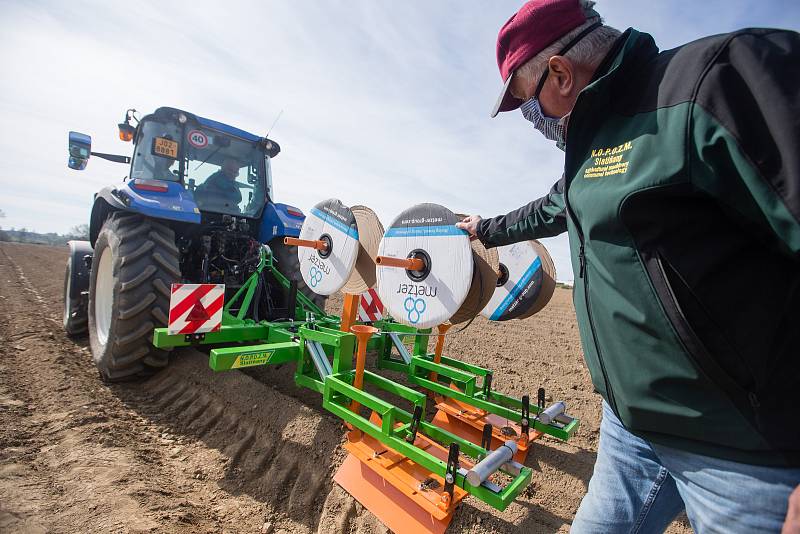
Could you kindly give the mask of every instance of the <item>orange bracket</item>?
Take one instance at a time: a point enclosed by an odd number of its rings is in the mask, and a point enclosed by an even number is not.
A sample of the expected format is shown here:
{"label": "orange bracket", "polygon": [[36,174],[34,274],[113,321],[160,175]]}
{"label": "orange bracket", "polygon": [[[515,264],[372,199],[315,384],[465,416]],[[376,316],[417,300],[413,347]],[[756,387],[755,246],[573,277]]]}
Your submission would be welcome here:
{"label": "orange bracket", "polygon": [[321,240],[308,240],[290,237],[284,237],[284,244],[294,246],[312,248],[322,251],[326,251],[328,247],[327,243]]}
{"label": "orange bracket", "polygon": [[422,271],[425,267],[425,262],[420,258],[405,258],[407,259],[382,256],[377,256],[375,260],[376,265],[383,267],[389,267],[402,268],[413,271]]}
{"label": "orange bracket", "polygon": [[[378,329],[368,325],[352,325],[349,330],[357,336],[357,348],[355,370],[355,375],[353,385],[357,389],[362,390],[366,356],[367,345],[371,336],[379,331]],[[361,438],[362,434],[360,430],[353,429],[348,437],[352,441],[356,441]],[[351,411],[358,413],[361,405],[357,402],[353,401],[350,406]]]}
{"label": "orange bracket", "polygon": [[344,332],[350,332],[352,327],[356,322],[359,304],[360,296],[352,294],[344,294],[343,310],[341,320],[340,330]]}

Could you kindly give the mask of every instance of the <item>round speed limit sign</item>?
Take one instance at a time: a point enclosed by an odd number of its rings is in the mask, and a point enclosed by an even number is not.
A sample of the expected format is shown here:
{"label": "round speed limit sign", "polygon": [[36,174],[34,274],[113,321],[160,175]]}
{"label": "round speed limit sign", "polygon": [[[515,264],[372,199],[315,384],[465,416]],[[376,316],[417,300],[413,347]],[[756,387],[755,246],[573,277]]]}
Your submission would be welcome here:
{"label": "round speed limit sign", "polygon": [[208,144],[208,139],[207,135],[203,132],[199,130],[191,130],[187,136],[189,143],[196,148],[205,148]]}

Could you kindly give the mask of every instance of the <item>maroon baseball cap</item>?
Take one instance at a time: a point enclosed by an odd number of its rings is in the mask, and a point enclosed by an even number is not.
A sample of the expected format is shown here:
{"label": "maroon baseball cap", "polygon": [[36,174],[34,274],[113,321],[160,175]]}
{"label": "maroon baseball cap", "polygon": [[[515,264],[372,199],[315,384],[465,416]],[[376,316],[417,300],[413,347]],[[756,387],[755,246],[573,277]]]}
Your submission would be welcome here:
{"label": "maroon baseball cap", "polygon": [[490,116],[495,117],[497,113],[516,109],[522,105],[523,101],[512,96],[509,90],[513,72],[530,59],[567,33],[586,22],[587,18],[578,0],[530,0],[504,24],[498,35],[496,52],[498,65],[504,85]]}

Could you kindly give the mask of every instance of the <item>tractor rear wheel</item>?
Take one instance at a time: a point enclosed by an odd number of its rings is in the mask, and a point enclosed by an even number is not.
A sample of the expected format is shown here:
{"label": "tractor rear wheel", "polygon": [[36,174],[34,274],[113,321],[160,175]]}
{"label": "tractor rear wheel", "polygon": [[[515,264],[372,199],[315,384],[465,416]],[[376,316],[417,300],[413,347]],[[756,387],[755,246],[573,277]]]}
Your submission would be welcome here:
{"label": "tractor rear wheel", "polygon": [[90,282],[88,313],[88,328],[93,359],[103,379],[110,381],[124,380],[147,375],[168,364],[168,353],[152,346],[154,328],[167,325],[171,284],[180,280],[179,255],[173,230],[162,223],[135,214],[115,212],[106,220],[95,243]]}
{"label": "tractor rear wheel", "polygon": [[307,285],[303,279],[300,269],[297,247],[283,244],[283,237],[272,240],[269,244],[270,248],[277,263],[278,270],[290,280],[296,281],[298,286],[298,290],[311,300],[324,312],[327,296],[315,294]]}

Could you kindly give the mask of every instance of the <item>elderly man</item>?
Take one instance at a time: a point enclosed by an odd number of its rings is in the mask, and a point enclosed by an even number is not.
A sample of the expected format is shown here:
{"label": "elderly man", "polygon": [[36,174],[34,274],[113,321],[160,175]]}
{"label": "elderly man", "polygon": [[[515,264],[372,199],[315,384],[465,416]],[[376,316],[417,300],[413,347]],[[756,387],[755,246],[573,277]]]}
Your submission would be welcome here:
{"label": "elderly man", "polygon": [[576,281],[574,300],[585,357],[596,390],[603,397],[603,417],[595,471],[573,524],[573,532],[661,532],[684,508],[696,532],[780,532],[790,494],[800,481],[800,278],[800,35],[791,31],[751,29],[706,38],[660,53],[651,36],[630,28],[623,33],[603,25],[591,2],[574,0],[536,0],[527,3],[499,30],[497,58],[504,87],[492,114],[519,108],[532,125],[565,152],[564,176],[545,196],[511,213],[485,220],[473,215],[458,224],[490,247],[568,232]]}

